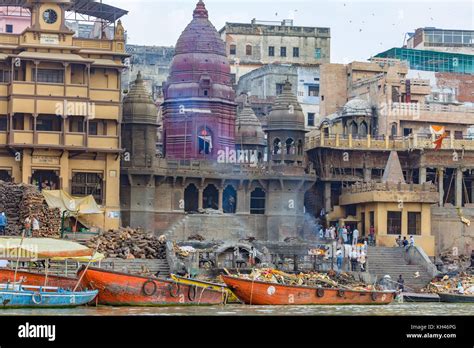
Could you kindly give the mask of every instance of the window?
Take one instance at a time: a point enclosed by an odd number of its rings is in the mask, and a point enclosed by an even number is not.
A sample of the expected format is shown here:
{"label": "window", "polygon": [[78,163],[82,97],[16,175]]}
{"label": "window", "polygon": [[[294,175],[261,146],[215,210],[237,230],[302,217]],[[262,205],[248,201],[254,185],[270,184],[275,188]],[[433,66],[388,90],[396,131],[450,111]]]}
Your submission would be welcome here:
{"label": "window", "polygon": [[84,121],[83,117],[79,117],[75,116],[77,117],[69,117],[69,132],[82,133],[84,132]]}
{"label": "window", "polygon": [[276,95],[279,95],[283,93],[283,90],[284,84],[280,83],[277,83],[276,86]]}
{"label": "window", "polygon": [[315,113],[308,113],[308,118],[307,125],[310,126],[314,126],[315,124]]}
{"label": "window", "polygon": [[387,213],[387,227],[388,231],[387,232],[388,234],[401,235],[401,212],[397,212],[389,211]]}
{"label": "window", "polygon": [[[45,83],[63,83],[64,81],[64,70],[54,69],[38,69],[38,82]],[[33,69],[33,82],[35,78],[35,73]]]}
{"label": "window", "polygon": [[198,135],[199,151],[200,156],[201,155],[207,155],[211,154],[213,145],[212,138],[212,132],[207,128],[202,128]]}
{"label": "window", "polygon": [[0,83],[9,83],[10,81],[10,72],[7,70],[0,70]]}
{"label": "window", "polygon": [[277,155],[280,154],[281,154],[281,142],[279,138],[275,138],[273,142],[273,154]]}
{"label": "window", "polygon": [[294,47],[293,50],[293,57],[299,57],[299,47]]}
{"label": "window", "polygon": [[7,117],[2,116],[1,118],[0,116],[0,131],[6,131],[7,129]]}
{"label": "window", "polygon": [[36,126],[36,130],[38,131],[42,131],[61,132],[62,130],[62,118],[58,116],[48,115],[41,115],[37,117]]}
{"label": "window", "polygon": [[321,59],[322,55],[321,54],[321,48],[316,48],[315,51],[315,58],[317,59]]}
{"label": "window", "polygon": [[230,55],[236,55],[236,45],[230,45]]}
{"label": "window", "polygon": [[286,57],[286,47],[281,47],[280,52],[280,56],[282,57]]}
{"label": "window", "polygon": [[250,212],[252,214],[258,214],[262,215],[265,214],[265,206],[266,200],[265,193],[261,188],[257,188],[251,193]]}
{"label": "window", "polygon": [[408,212],[408,234],[411,235],[420,235],[421,233],[421,213],[419,212]]}
{"label": "window", "polygon": [[310,85],[309,87],[308,85],[308,96],[313,97],[315,97],[319,96],[319,86],[314,85]]}
{"label": "window", "polygon": [[403,133],[404,131],[404,136],[406,137],[411,135],[412,133],[412,129],[410,128],[404,128]]}
{"label": "window", "polygon": [[89,122],[89,135],[93,135],[94,136],[98,135],[98,122],[94,121],[90,121],[92,122]]}
{"label": "window", "polygon": [[251,56],[252,54],[252,46],[250,45],[246,45],[246,54],[247,56]]}
{"label": "window", "polygon": [[461,131],[454,131],[454,138],[460,140],[464,139],[463,138],[463,132]]}
{"label": "window", "polygon": [[13,33],[13,25],[9,24],[6,24],[6,30],[5,28],[6,33]]}
{"label": "window", "polygon": [[289,138],[286,141],[286,154],[289,155],[295,155],[295,143],[293,139]]}
{"label": "window", "polygon": [[103,204],[103,198],[102,196],[103,192],[103,181],[102,174],[94,173],[81,173],[74,173],[73,175],[71,189],[71,194],[75,196],[85,196],[92,195],[98,204]]}
{"label": "window", "polygon": [[274,46],[269,46],[268,50],[268,54],[271,58],[272,57],[275,55],[275,50]]}

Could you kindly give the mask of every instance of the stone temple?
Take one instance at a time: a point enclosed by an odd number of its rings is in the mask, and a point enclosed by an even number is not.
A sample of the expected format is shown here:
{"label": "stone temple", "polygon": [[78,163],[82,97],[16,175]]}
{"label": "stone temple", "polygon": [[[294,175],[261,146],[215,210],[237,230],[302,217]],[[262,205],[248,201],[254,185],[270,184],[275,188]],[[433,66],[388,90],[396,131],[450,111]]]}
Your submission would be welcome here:
{"label": "stone temple", "polygon": [[178,40],[168,79],[164,86],[164,101],[162,105],[162,118],[163,155],[158,156],[156,149],[157,125],[157,110],[146,90],[140,73],[124,102],[122,134],[126,151],[121,171],[121,195],[123,224],[163,233],[176,240],[186,240],[190,235],[199,234],[210,240],[236,240],[251,237],[264,241],[281,241],[289,237],[302,237],[304,230],[304,193],[314,184],[315,176],[306,159],[304,150],[305,142],[304,115],[288,81],[282,92],[276,99],[264,130],[250,107],[246,104],[238,115],[231,82],[230,69],[225,50],[225,44],[208,18],[208,12],[203,2],[199,1],[193,13],[193,18]]}

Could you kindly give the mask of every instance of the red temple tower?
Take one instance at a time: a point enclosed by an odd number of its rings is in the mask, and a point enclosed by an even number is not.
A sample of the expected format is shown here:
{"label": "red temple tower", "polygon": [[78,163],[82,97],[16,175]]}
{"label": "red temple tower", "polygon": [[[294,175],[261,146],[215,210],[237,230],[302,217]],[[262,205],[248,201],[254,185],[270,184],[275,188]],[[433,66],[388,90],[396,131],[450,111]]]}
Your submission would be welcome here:
{"label": "red temple tower", "polygon": [[163,121],[163,140],[165,156],[170,159],[216,159],[220,150],[235,149],[235,124],[236,114],[235,93],[232,88],[230,68],[226,55],[225,44],[208,18],[208,12],[203,2],[199,0],[193,14],[193,19],[185,29],[178,40],[168,79],[164,86]]}

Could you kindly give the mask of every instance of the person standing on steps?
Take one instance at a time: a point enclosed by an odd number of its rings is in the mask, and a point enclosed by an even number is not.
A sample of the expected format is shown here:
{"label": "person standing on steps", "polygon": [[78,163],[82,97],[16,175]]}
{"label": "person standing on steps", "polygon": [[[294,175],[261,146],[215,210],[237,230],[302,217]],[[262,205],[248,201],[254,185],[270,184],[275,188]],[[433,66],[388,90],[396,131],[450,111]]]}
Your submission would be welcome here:
{"label": "person standing on steps", "polygon": [[398,290],[402,292],[404,292],[404,283],[405,281],[402,276],[403,275],[399,275],[399,277],[397,281],[398,286]]}

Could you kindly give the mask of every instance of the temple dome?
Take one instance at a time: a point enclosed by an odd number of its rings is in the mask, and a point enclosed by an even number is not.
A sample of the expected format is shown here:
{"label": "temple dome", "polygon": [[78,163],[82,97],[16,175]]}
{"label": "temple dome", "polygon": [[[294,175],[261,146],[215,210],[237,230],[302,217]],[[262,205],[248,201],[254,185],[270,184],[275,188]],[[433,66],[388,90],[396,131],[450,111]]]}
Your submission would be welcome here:
{"label": "temple dome", "polygon": [[343,108],[342,112],[342,116],[371,116],[372,112],[370,104],[367,101],[360,98],[354,98],[346,103]]}
{"label": "temple dome", "polygon": [[136,80],[128,93],[123,100],[123,123],[136,123],[157,124],[158,110],[150,94],[147,90],[140,71],[138,72]]}
{"label": "temple dome", "polygon": [[245,103],[243,109],[238,115],[236,121],[236,144],[247,145],[265,146],[266,142],[265,135],[262,128],[261,123],[248,103]]}
{"label": "temple dome", "polygon": [[272,107],[272,110],[268,117],[268,124],[267,131],[274,130],[305,130],[305,117],[302,108],[297,99],[296,95],[293,94],[291,88],[292,86],[288,79],[284,84],[282,93],[278,95]]}

